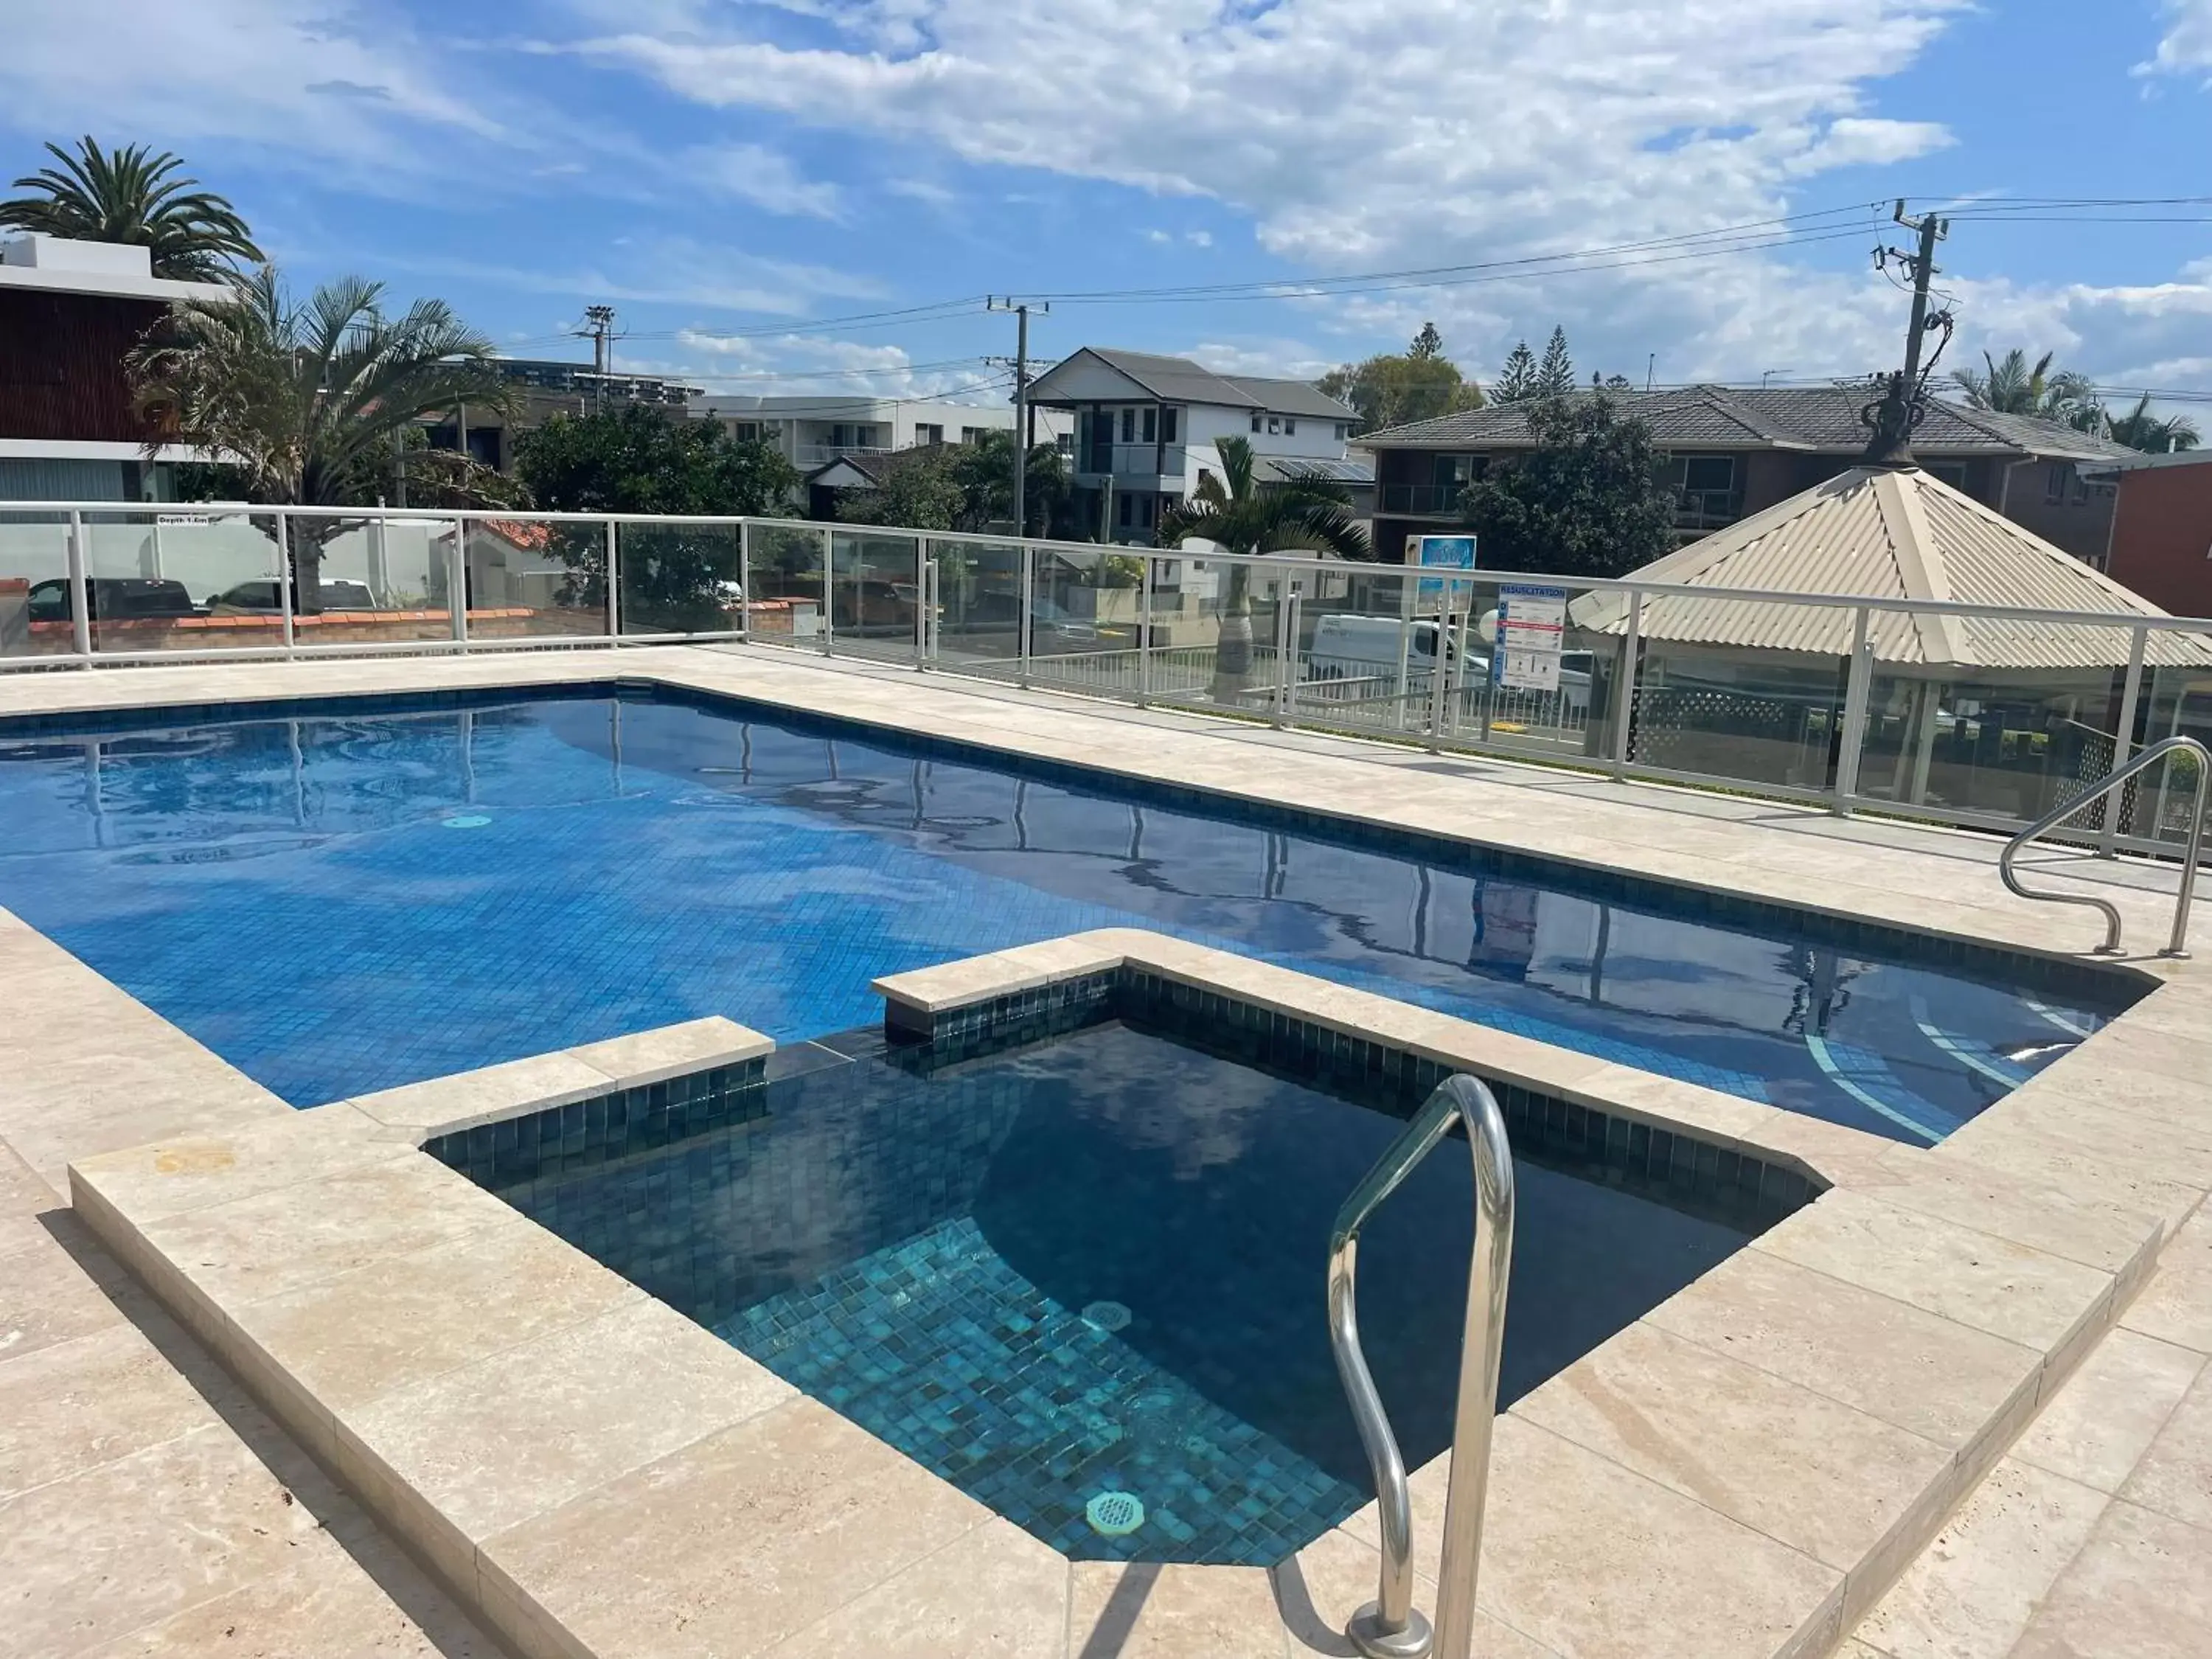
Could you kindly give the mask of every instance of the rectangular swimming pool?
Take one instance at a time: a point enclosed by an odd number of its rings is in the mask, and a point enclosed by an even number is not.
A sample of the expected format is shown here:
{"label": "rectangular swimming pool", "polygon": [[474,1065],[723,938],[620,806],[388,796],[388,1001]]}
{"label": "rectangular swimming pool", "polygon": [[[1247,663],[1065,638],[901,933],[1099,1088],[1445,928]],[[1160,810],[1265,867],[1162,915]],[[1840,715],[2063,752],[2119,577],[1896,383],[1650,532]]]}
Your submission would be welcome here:
{"label": "rectangular swimming pool", "polygon": [[1170,790],[1134,790],[1069,769],[1022,765],[696,696],[599,688],[0,724],[0,902],[286,1099],[303,1106],[714,1012],[791,1042],[872,1020],[871,978],[1094,927],[1139,925],[1258,957],[1571,1048],[1921,1144],[1942,1138],[2141,994],[2123,975],[1966,948],[1407,835],[1384,835]]}

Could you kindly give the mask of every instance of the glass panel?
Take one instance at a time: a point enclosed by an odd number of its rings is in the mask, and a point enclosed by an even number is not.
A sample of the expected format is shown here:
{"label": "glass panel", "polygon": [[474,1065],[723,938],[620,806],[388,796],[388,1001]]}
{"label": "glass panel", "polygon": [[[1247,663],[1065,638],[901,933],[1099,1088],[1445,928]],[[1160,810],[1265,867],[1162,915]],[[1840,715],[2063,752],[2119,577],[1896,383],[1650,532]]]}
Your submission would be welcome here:
{"label": "glass panel", "polygon": [[[2136,743],[2145,746],[2167,738],[2183,735],[2212,745],[2212,635],[2179,630],[2150,634],[2137,718]],[[2177,852],[2188,836],[2195,783],[2193,764],[2185,756],[2155,763],[2124,788],[2116,829],[2137,844],[2154,843]]]}
{"label": "glass panel", "polygon": [[1157,559],[1151,667],[1151,694],[1157,698],[1217,708],[1231,707],[1258,714],[1272,713],[1277,691],[1279,605],[1288,595],[1296,571],[1263,560],[1193,556]]}
{"label": "glass panel", "polygon": [[751,592],[745,596],[748,638],[763,642],[819,646],[823,627],[823,586],[830,532],[828,528],[784,525],[759,525],[751,528],[748,557]]}
{"label": "glass panel", "polygon": [[[1449,590],[1453,616],[1447,640],[1450,691],[1443,704],[1445,740],[1569,761],[1596,760],[1606,756],[1607,698],[1625,636],[1625,624],[1608,630],[1576,626],[1575,606],[1585,590],[1553,585],[1518,583],[1502,576],[1495,580],[1455,581]],[[1596,613],[1613,622],[1613,610]]]}
{"label": "glass panel", "polygon": [[[1868,702],[1867,733],[1857,777],[1862,799],[2024,824],[2110,772],[2116,756],[2115,737],[2131,641],[2130,629],[2085,624],[2008,623],[1898,612],[1873,629],[1876,661]],[[2105,807],[2093,805],[2069,825],[2079,832],[2103,829]]]}
{"label": "glass panel", "polygon": [[625,522],[616,525],[620,592],[618,614],[623,635],[718,634],[738,630],[742,619],[738,532],[737,525],[678,525]]}
{"label": "glass panel", "polygon": [[915,533],[839,530],[831,532],[832,571],[831,613],[833,648],[840,653],[904,662],[915,660],[920,614],[920,537]]}
{"label": "glass panel", "polygon": [[1018,657],[1021,597],[1020,548],[1010,545],[931,537],[927,548],[937,574],[938,662],[969,672],[1011,673]]}
{"label": "glass panel", "polygon": [[1057,543],[1033,544],[1029,550],[1034,572],[1030,608],[1031,673],[1038,680],[1110,695],[1135,696],[1139,684],[1136,616],[1142,569],[1140,556]]}
{"label": "glass panel", "polygon": [[295,639],[301,646],[452,639],[450,574],[456,533],[454,520],[427,518],[391,520],[294,519],[290,522],[297,590]]}
{"label": "glass panel", "polygon": [[[606,530],[604,525],[550,522],[520,518],[468,520],[465,532],[469,635],[471,639],[604,636],[607,632],[605,580]],[[717,629],[735,626],[734,622],[716,622]]]}
{"label": "glass panel", "polygon": [[68,526],[66,521],[43,515],[0,514],[0,658],[65,655],[75,650],[68,580]]}
{"label": "glass panel", "polygon": [[283,639],[283,567],[274,516],[181,511],[86,517],[85,525],[93,641],[95,650],[121,653],[221,648],[281,650]]}
{"label": "glass panel", "polygon": [[1689,629],[1679,601],[1647,598],[1644,609],[1644,636],[1632,715],[1630,761],[1637,765],[1772,787],[1818,793],[1830,787],[1842,725],[1853,612],[1838,608],[1821,629],[1841,638],[1837,653],[1719,646],[1668,636],[1673,628]]}

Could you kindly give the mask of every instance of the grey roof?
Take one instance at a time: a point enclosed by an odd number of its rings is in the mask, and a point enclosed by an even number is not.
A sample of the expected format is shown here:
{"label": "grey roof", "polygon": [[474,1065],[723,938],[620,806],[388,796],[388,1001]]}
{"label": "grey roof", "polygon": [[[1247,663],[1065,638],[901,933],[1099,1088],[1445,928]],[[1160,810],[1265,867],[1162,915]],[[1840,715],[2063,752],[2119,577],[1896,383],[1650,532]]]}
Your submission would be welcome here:
{"label": "grey roof", "polygon": [[[1854,611],[1729,596],[1732,592],[1844,595],[2109,615],[2118,621],[2167,614],[2124,586],[1922,470],[1857,467],[1630,573],[1656,583],[1713,590],[1711,596],[1647,595],[1638,620],[1641,638],[1843,656],[1853,648]],[[1869,634],[1877,660],[1922,667],[2099,669],[2126,663],[2131,631],[2120,626],[2052,624],[1930,612],[1874,611]],[[1584,594],[1570,606],[1577,627],[1615,635],[1626,632],[1627,599],[1610,590]],[[2212,651],[2197,635],[2162,630],[2148,635],[2145,660],[2160,665],[2212,666]]]}
{"label": "grey roof", "polygon": [[1162,402],[1204,404],[1334,420],[1354,419],[1354,410],[1305,381],[1278,378],[1220,374],[1186,359],[1105,348],[1085,347],[1037,378],[1031,392],[1038,402],[1052,402],[1051,382],[1057,369],[1085,354],[1108,365]]}
{"label": "grey roof", "polygon": [[[1661,392],[1607,392],[1624,414],[1646,422],[1662,447],[1767,448],[1845,453],[1863,450],[1869,434],[1859,414],[1879,394],[1870,386],[1753,388],[1702,385]],[[1914,452],[1923,456],[2033,455],[2080,460],[2121,459],[2133,453],[2112,441],[2041,419],[1978,410],[1945,399],[1930,398],[1924,421],[1913,434]],[[1510,449],[1528,445],[1528,405],[1516,403],[1455,413],[1364,435],[1354,441],[1362,447]]]}

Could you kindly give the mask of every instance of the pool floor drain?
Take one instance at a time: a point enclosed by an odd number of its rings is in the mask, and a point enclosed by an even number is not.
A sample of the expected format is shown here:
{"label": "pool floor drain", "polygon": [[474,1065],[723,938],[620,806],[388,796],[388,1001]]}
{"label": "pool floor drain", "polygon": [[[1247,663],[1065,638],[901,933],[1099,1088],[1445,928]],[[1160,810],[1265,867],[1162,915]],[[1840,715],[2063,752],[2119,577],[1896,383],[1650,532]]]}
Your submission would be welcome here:
{"label": "pool floor drain", "polygon": [[1145,1524],[1146,1512],[1142,1502],[1133,1494],[1119,1491],[1109,1491],[1093,1496],[1085,1505],[1085,1518],[1094,1531],[1107,1538],[1121,1538],[1133,1534]]}
{"label": "pool floor drain", "polygon": [[444,818],[441,822],[442,827],[455,830],[472,830],[488,826],[493,821],[489,816],[480,814],[460,814]]}
{"label": "pool floor drain", "polygon": [[1132,1322],[1132,1311],[1124,1304],[1111,1300],[1099,1300],[1085,1304],[1080,1316],[1085,1322],[1103,1332],[1115,1333],[1123,1330]]}

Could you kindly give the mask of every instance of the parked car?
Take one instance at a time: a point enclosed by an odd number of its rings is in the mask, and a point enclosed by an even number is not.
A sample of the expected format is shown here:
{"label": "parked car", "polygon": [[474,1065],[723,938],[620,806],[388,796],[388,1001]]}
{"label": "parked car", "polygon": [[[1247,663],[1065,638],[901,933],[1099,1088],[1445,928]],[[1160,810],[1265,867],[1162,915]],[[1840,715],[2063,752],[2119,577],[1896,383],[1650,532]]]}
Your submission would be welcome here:
{"label": "parked car", "polygon": [[[170,579],[104,577],[86,578],[93,621],[188,616],[199,614],[182,583]],[[73,615],[70,582],[65,579],[52,579],[32,585],[26,598],[29,617],[33,623],[70,620]]]}
{"label": "parked car", "polygon": [[[1379,680],[1378,694],[1388,695],[1403,660],[1412,685],[1424,685],[1436,665],[1441,628],[1436,621],[1329,613],[1317,619],[1307,653],[1304,678],[1311,680]],[[1469,659],[1462,675],[1487,672],[1487,659],[1479,657]],[[1448,659],[1458,656],[1459,642],[1456,630],[1443,645]]]}
{"label": "parked car", "polygon": [[[280,614],[283,608],[281,582],[276,579],[260,579],[239,584],[210,599],[209,608],[212,614]],[[319,582],[319,610],[323,611],[364,611],[379,609],[366,584],[349,580],[325,578]]]}

